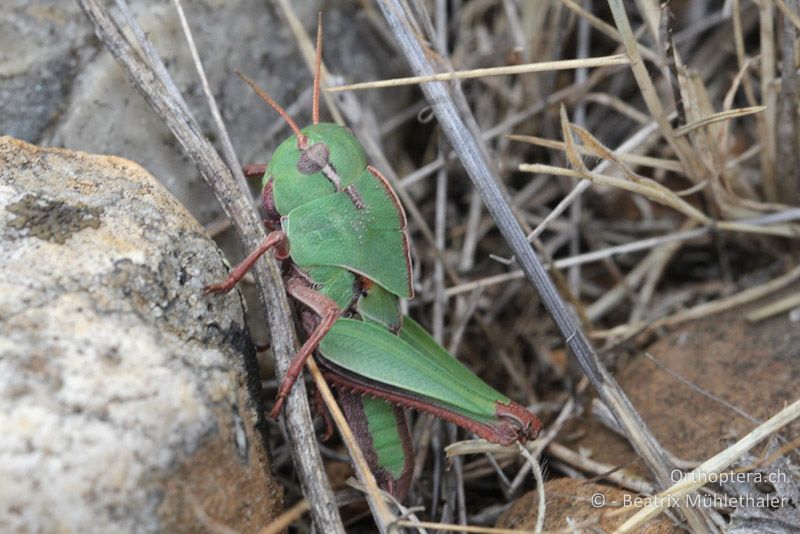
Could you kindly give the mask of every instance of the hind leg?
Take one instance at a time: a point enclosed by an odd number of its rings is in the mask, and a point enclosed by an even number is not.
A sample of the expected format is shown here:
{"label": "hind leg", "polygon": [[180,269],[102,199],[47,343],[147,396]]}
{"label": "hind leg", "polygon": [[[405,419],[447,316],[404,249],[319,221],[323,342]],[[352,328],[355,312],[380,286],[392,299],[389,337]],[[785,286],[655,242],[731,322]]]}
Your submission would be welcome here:
{"label": "hind leg", "polygon": [[292,387],[298,378],[306,361],[313,353],[340,315],[341,311],[335,301],[307,286],[305,282],[299,278],[292,278],[287,281],[286,286],[287,293],[311,309],[321,318],[318,324],[293,359],[285,376],[281,382],[275,404],[270,413],[271,418],[277,417]]}

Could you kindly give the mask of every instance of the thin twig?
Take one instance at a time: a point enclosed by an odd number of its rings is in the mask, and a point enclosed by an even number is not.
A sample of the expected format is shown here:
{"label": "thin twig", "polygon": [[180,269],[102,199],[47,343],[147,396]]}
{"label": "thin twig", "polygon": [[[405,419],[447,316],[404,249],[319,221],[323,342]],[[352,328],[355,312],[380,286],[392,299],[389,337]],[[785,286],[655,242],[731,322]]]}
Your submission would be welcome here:
{"label": "thin twig", "polygon": [[654,486],[646,480],[634,475],[628,473],[620,469],[616,466],[595,461],[580,454],[558,443],[555,442],[548,445],[546,451],[549,455],[577,468],[582,471],[602,476],[601,480],[607,480],[622,487],[638,493],[651,494],[655,492]]}
{"label": "thin twig", "polygon": [[[678,161],[635,154],[624,153],[620,154],[616,153],[618,160],[634,165],[667,170],[678,173],[683,173],[683,166]],[[509,134],[506,137],[511,140],[525,142],[538,146],[561,150],[565,150],[566,144],[562,141],[557,141],[534,136]],[[592,155],[593,153],[583,146],[576,147],[581,155]],[[595,168],[594,172],[598,172]]]}
{"label": "thin twig", "polygon": [[775,173],[775,167],[777,151],[776,126],[777,120],[777,95],[773,85],[775,74],[776,57],[775,56],[773,0],[763,0],[758,3],[759,11],[760,44],[761,52],[760,58],[761,92],[762,103],[766,108],[764,115],[764,120],[759,122],[761,129],[759,135],[762,144],[761,159],[761,178],[767,199],[773,203],[779,199]]}
{"label": "thin twig", "polygon": [[796,0],[790,0],[793,10],[788,8],[782,0],[778,0],[778,6],[783,14],[781,77],[781,89],[778,102],[780,116],[784,118],[792,118],[796,120],[780,120],[777,124],[777,156],[780,163],[777,169],[779,181],[778,185],[781,198],[796,200],[800,193],[800,183],[797,176],[798,162],[798,148],[800,148],[800,134],[797,123],[798,107],[797,97],[800,90],[800,78],[797,73],[795,48],[797,37],[797,27],[791,23],[789,14],[797,18],[793,11],[800,9],[800,2]]}
{"label": "thin twig", "polygon": [[[574,200],[590,187],[590,182],[586,181],[582,181],[575,185],[568,195],[562,199],[559,203],[537,227],[533,231],[528,237],[529,240],[539,236],[547,228],[550,223],[561,215],[571,204]],[[625,154],[633,149],[658,130],[658,125],[655,121],[643,127],[632,136],[619,146],[615,153],[619,155]],[[591,172],[601,173],[612,163],[609,161],[603,161],[594,168]]]}
{"label": "thin twig", "polygon": [[780,11],[797,29],[800,29],[800,16],[796,13],[791,10],[784,0],[775,0],[775,3]]}
{"label": "thin twig", "polygon": [[244,197],[250,200],[248,183],[242,171],[242,166],[236,154],[226,128],[216,101],[210,87],[186,17],[180,0],[173,0],[173,4],[179,17],[184,35],[187,43],[198,75],[201,81],[201,85],[215,123],[222,148],[228,167],[244,192]]}
{"label": "thin twig", "polygon": [[749,115],[763,112],[767,108],[764,106],[753,106],[751,107],[722,111],[687,124],[675,130],[675,135],[680,137],[689,134],[695,130],[718,122],[730,120]]}
{"label": "thin twig", "polygon": [[314,380],[315,384],[325,403],[327,409],[338,429],[343,441],[346,445],[359,479],[366,487],[368,501],[379,531],[383,534],[388,534],[390,525],[394,522],[394,518],[382,496],[374,476],[344,416],[322,374],[313,358],[309,358],[306,364]]}
{"label": "thin twig", "polygon": [[[584,9],[573,0],[558,0],[569,9],[589,22],[595,29],[618,42],[624,43],[623,39],[617,29]],[[640,44],[639,49],[642,56],[650,61],[659,62],[658,54],[652,50]]]}
{"label": "thin twig", "polygon": [[673,149],[683,164],[686,173],[696,182],[702,181],[702,176],[697,175],[703,168],[693,150],[685,139],[675,137],[673,129],[670,124],[651,77],[643,62],[641,48],[636,40],[623,4],[621,0],[607,0],[615,22],[631,61],[631,69],[643,98],[651,115],[657,123],[665,139]]}
{"label": "thin twig", "polygon": [[[671,243],[688,241],[724,229],[714,225],[710,225],[700,228],[676,232],[668,235],[644,239],[585,253],[575,256],[555,260],[549,267],[561,269],[602,260],[615,255],[624,254],[655,248]],[[524,274],[520,269],[506,273],[487,277],[448,288],[445,292],[446,297],[450,297],[477,289],[522,278]],[[787,211],[755,218],[738,221],[732,221],[737,223],[730,231],[738,231],[739,226],[748,227],[755,227],[782,223],[800,219],[800,208],[794,208]]]}
{"label": "thin twig", "polygon": [[305,514],[310,508],[309,502],[304,498],[299,501],[288,510],[284,512],[270,523],[260,530],[259,534],[278,534],[285,531],[289,526]]}

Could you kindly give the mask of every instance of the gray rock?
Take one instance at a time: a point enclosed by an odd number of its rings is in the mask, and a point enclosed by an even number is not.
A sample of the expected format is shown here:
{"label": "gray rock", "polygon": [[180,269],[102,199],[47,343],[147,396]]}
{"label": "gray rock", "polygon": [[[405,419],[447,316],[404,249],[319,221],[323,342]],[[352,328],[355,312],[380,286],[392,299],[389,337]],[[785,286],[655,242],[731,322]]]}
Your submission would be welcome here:
{"label": "gray rock", "polygon": [[219,253],[194,218],[141,167],[129,161],[56,149],[42,149],[2,136],[0,146],[0,352],[0,531],[199,531],[223,525],[242,531],[254,531],[280,512],[281,492],[269,475],[259,406],[260,384],[253,371],[254,357],[238,295],[203,297],[202,286],[226,275]]}

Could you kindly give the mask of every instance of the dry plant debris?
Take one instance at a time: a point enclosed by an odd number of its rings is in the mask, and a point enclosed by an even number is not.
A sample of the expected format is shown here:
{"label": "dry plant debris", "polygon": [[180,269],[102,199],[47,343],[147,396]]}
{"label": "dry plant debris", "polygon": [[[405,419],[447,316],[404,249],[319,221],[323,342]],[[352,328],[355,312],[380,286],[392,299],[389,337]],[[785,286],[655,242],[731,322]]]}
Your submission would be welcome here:
{"label": "dry plant debris", "polygon": [[[442,67],[442,77],[468,128],[481,144],[509,203],[538,255],[548,264],[563,299],[571,304],[607,364],[613,369],[623,356],[635,366],[652,341],[683,323],[739,307],[796,285],[800,198],[798,114],[797,35],[800,13],[797,0],[637,2],[552,0],[461,2],[403,2],[429,58]],[[592,393],[563,350],[565,342],[510,258],[510,251],[435,124],[426,122],[429,105],[415,89],[406,111],[378,123],[376,110],[364,109],[353,92],[330,93],[327,113],[344,118],[365,145],[370,158],[395,185],[409,213],[414,240],[415,284],[421,297],[410,303],[411,312],[485,379],[535,408],[551,424],[544,438],[551,443],[587,405]],[[450,470],[441,448],[459,433],[424,416],[414,420],[417,467],[410,504],[426,507],[419,516],[444,523],[491,526],[513,498],[534,485],[524,458],[503,451],[457,458]],[[544,445],[533,447],[547,478],[597,476],[611,485],[625,483],[593,471],[592,460]],[[579,60],[576,69],[466,79],[474,69]],[[735,510],[711,508],[689,520],[694,531],[725,531]],[[294,496],[288,445],[276,434],[274,462]],[[366,2],[360,20],[390,41],[393,35],[379,11]],[[278,3],[304,50],[311,44],[286,1]],[[753,318],[764,320],[797,307],[797,298]],[[737,464],[744,450],[706,465],[722,469]],[[657,480],[632,481],[626,488],[659,488]],[[361,83],[357,72],[327,73],[329,86],[334,75]],[[352,528],[372,524],[354,511]],[[669,406],[671,417],[681,418],[681,406]],[[341,452],[322,448],[327,457],[340,458]],[[679,513],[672,518],[685,527]]]}

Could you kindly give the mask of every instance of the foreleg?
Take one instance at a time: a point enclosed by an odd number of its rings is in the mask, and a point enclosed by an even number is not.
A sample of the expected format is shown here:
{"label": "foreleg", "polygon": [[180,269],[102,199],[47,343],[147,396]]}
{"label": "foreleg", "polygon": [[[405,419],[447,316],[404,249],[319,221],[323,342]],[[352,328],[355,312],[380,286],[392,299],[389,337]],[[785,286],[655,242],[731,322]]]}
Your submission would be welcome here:
{"label": "foreleg", "polygon": [[288,241],[285,234],[281,231],[273,231],[267,236],[263,242],[240,263],[232,270],[226,280],[220,283],[207,285],[204,290],[204,294],[213,293],[227,293],[239,282],[252,267],[259,258],[273,247],[277,247],[276,257],[283,259],[288,256]]}
{"label": "foreleg", "polygon": [[267,164],[248,164],[250,165],[245,165],[242,169],[244,176],[249,179],[252,178],[260,178],[266,173]]}

